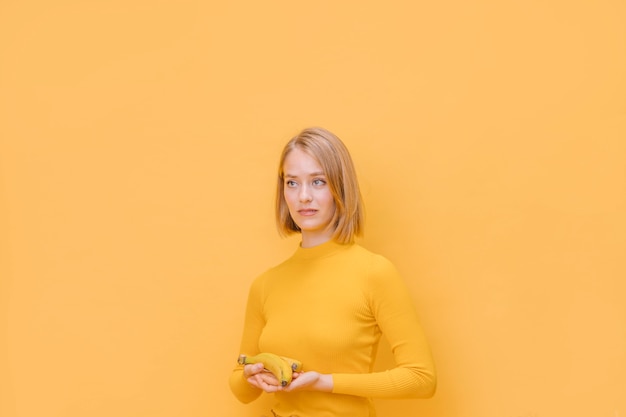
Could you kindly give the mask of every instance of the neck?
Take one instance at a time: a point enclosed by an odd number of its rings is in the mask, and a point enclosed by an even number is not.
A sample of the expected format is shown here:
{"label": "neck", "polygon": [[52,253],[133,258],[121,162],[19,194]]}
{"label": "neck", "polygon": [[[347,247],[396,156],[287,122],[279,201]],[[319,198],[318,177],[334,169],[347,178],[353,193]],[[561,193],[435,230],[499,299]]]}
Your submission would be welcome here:
{"label": "neck", "polygon": [[301,247],[308,248],[320,245],[329,241],[332,239],[332,234],[328,233],[302,233]]}

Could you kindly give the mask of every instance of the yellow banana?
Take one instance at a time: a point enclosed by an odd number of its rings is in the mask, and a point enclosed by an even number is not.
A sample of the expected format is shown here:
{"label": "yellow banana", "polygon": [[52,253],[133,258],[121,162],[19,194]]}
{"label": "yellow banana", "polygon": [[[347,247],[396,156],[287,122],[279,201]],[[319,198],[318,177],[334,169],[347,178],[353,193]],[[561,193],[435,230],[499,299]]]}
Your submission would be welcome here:
{"label": "yellow banana", "polygon": [[279,381],[283,387],[291,382],[293,373],[294,370],[299,368],[301,371],[302,366],[300,362],[296,361],[271,353],[260,353],[251,357],[244,354],[241,354],[238,359],[238,363],[243,365],[247,364],[262,363],[265,369],[272,373]]}
{"label": "yellow banana", "polygon": [[285,360],[289,364],[290,364],[292,371],[297,372],[301,372],[302,370],[302,362],[298,361],[298,360],[283,356],[280,357]]}

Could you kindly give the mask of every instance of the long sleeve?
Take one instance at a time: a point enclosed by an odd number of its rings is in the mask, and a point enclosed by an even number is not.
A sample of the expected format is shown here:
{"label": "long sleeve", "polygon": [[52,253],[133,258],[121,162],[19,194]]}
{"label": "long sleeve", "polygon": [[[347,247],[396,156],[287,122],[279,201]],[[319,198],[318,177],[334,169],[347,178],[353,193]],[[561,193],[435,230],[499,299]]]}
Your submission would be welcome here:
{"label": "long sleeve", "polygon": [[389,343],[397,366],[387,371],[361,374],[349,373],[341,373],[333,374],[334,386],[333,392],[337,393],[380,398],[428,398],[434,394],[436,387],[436,378],[435,367],[431,352],[406,286],[393,265],[381,257],[376,257],[369,282],[369,306],[382,333]]}
{"label": "long sleeve", "polygon": [[[262,312],[262,288],[261,277],[252,284],[249,291],[244,322],[242,339],[239,353],[245,353],[251,355],[258,353],[258,341],[265,324]],[[249,384],[243,376],[243,366],[239,365],[234,368],[229,379],[229,383],[231,390],[237,399],[244,403],[248,403],[256,399],[262,394],[261,390]]]}
{"label": "long sleeve", "polygon": [[[280,415],[327,415],[356,417],[375,415],[371,398],[428,398],[434,393],[436,385],[435,366],[409,293],[404,282],[391,262],[355,244],[346,245],[330,242],[311,248],[299,248],[292,257],[265,272],[252,283],[248,298],[240,353],[253,354],[260,352],[270,352],[300,360],[306,370],[333,375],[333,393],[303,391],[275,393],[275,411]],[[258,398],[262,391],[253,387],[243,378],[241,366],[236,366],[230,376],[230,389],[240,401],[246,403]],[[385,337],[391,346],[396,364],[395,368],[382,372],[372,372],[380,337]]]}

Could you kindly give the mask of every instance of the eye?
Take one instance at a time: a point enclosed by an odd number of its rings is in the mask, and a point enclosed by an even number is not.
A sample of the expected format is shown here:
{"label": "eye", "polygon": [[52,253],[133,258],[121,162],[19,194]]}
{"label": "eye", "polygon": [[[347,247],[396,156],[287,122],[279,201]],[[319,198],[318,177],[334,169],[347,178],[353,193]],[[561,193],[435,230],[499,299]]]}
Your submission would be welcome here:
{"label": "eye", "polygon": [[314,181],[313,179],[313,184],[317,186],[321,186],[326,184],[326,181],[322,179],[315,179]]}
{"label": "eye", "polygon": [[292,180],[287,180],[286,182],[285,180],[285,185],[290,188],[292,188],[296,186],[296,182]]}

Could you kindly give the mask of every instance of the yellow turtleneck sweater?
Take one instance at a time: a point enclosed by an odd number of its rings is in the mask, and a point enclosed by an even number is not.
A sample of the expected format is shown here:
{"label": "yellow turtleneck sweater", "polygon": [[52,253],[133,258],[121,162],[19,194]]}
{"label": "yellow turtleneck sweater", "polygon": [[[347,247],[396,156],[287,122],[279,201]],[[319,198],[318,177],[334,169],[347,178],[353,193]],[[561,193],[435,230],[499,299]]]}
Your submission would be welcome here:
{"label": "yellow turtleneck sweater", "polygon": [[[270,352],[301,360],[305,369],[332,375],[334,385],[332,393],[302,391],[289,393],[281,392],[274,394],[276,403],[272,410],[280,416],[317,417],[368,417],[375,416],[371,398],[426,398],[433,395],[436,384],[434,363],[406,286],[391,263],[383,257],[373,253],[356,244],[343,245],[331,241],[311,248],[299,247],[292,257],[258,277],[250,288],[240,352],[252,355],[261,352]],[[230,378],[231,390],[240,401],[247,403],[257,398],[263,392],[252,386],[245,380],[241,366],[236,366]],[[373,372],[373,366],[381,334],[387,339],[395,357],[396,368],[381,372]]]}

